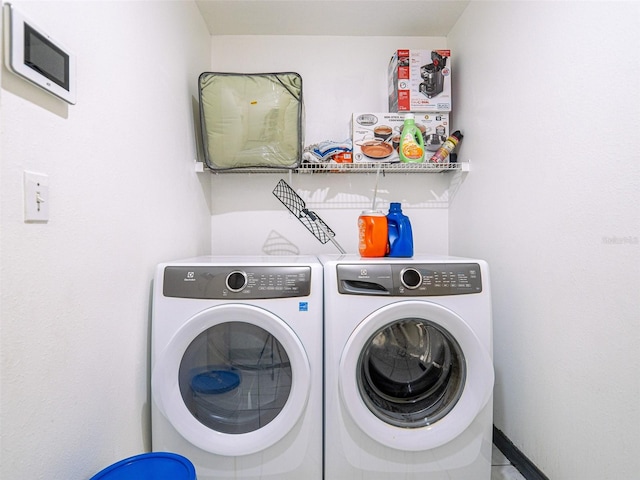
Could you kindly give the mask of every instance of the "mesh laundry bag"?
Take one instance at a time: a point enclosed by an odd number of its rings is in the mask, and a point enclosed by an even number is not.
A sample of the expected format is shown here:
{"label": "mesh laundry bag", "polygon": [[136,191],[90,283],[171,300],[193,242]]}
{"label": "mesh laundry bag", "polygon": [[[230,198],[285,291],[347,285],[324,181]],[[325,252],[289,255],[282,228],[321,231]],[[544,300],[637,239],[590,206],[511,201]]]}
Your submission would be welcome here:
{"label": "mesh laundry bag", "polygon": [[242,74],[204,72],[199,77],[200,116],[206,164],[212,170],[259,167],[296,168],[299,164],[303,150],[303,117],[302,80],[299,74],[290,72],[286,73]]}

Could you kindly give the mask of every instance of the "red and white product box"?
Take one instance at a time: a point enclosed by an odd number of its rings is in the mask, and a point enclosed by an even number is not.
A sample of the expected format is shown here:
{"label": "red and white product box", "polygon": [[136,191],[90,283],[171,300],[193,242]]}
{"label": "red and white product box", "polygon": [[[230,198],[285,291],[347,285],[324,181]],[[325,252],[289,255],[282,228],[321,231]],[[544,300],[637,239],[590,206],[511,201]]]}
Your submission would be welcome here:
{"label": "red and white product box", "polygon": [[390,61],[388,71],[389,95],[389,112],[451,112],[451,55],[450,50],[418,50],[400,49],[395,52]]}

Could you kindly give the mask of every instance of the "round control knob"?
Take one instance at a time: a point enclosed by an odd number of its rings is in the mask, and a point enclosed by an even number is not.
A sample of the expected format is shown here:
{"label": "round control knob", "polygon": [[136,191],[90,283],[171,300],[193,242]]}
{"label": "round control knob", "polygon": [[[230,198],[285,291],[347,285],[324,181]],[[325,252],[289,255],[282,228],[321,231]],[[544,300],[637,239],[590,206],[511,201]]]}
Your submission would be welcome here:
{"label": "round control knob", "polygon": [[400,274],[400,278],[402,285],[409,289],[416,289],[421,285],[422,281],[422,275],[417,269],[409,267],[404,269]]}
{"label": "round control knob", "polygon": [[247,276],[245,272],[241,271],[233,271],[227,276],[226,281],[226,285],[229,290],[233,292],[238,292],[244,289],[247,283]]}

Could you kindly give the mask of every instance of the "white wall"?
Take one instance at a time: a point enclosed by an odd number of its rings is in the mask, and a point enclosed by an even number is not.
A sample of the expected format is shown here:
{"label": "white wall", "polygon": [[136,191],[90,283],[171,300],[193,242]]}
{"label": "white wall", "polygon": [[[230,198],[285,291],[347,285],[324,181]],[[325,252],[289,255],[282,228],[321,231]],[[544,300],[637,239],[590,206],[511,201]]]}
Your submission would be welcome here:
{"label": "white wall", "polygon": [[450,209],[450,251],[487,258],[492,267],[496,371],[495,423],[550,479],[567,480],[637,479],[640,471],[640,264],[640,175],[638,157],[640,122],[640,2],[472,2],[447,39],[457,59],[457,120],[465,129],[463,152],[473,160],[473,169]]}
{"label": "white wall", "polygon": [[[212,71],[250,73],[282,71],[295,71],[301,74],[306,115],[305,146],[327,140],[341,141],[349,138],[351,117],[354,112],[387,112],[387,63],[397,48],[446,48],[446,39],[439,37],[361,37],[275,36],[212,36]],[[376,174],[299,175],[255,174],[214,174],[212,181],[212,243],[214,253],[228,254],[287,253],[338,253],[336,247],[330,243],[322,245],[293,217],[271,193],[280,178],[284,178],[304,200],[336,233],[336,239],[348,253],[357,253],[357,218],[362,210],[371,208],[376,182]],[[386,211],[390,201],[400,201],[413,226],[416,253],[445,253],[448,248],[447,205],[461,179],[447,174],[391,174],[378,178],[378,207]]]}
{"label": "white wall", "polygon": [[[150,288],[154,264],[166,260],[210,252],[210,178],[194,174],[193,98],[197,96],[196,78],[210,63],[209,34],[194,3],[181,1],[159,2],[14,1],[29,16],[78,55],[78,102],[71,107],[2,71],[1,112],[0,221],[1,411],[2,457],[0,461],[1,479],[85,479],[112,462],[149,449],[148,346]],[[47,173],[50,180],[50,221],[44,225],[23,223],[23,170]]]}

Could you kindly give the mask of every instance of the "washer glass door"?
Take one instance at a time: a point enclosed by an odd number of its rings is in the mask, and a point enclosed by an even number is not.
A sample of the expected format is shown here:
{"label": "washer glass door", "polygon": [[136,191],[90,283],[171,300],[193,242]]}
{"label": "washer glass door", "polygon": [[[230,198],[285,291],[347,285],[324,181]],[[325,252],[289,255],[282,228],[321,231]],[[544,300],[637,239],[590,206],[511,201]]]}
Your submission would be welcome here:
{"label": "washer glass door", "polygon": [[158,353],[152,372],[152,397],[159,410],[176,430],[190,443],[210,453],[228,456],[249,455],[263,450],[275,444],[293,429],[306,409],[310,391],[310,363],[304,347],[295,332],[280,318],[271,312],[251,305],[225,304],[206,309],[185,321],[162,351]]}
{"label": "washer glass door", "polygon": [[185,351],[179,370],[179,382],[181,395],[189,411],[204,425],[219,432],[234,434],[242,434],[257,430],[271,422],[282,410],[290,394],[292,382],[292,365],[283,344],[263,327],[247,323],[234,321],[214,325],[197,336]]}

